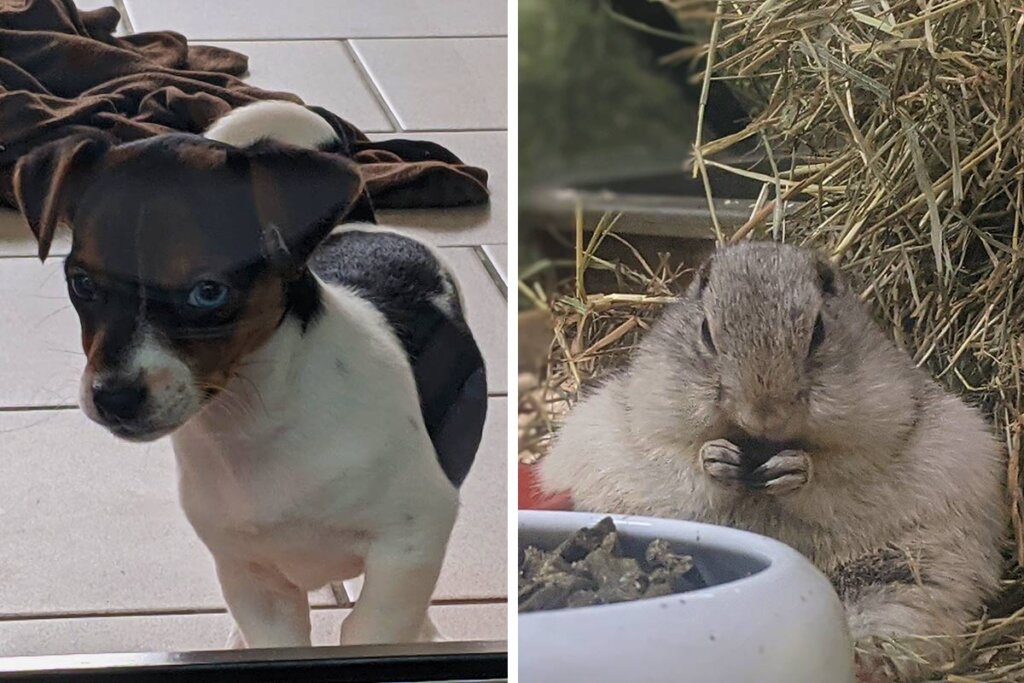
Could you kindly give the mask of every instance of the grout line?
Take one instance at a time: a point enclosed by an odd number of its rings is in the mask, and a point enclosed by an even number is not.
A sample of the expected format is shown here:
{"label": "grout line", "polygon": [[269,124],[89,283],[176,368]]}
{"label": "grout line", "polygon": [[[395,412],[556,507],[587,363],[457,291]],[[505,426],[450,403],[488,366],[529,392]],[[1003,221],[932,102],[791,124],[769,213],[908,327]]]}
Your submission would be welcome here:
{"label": "grout line", "polygon": [[194,615],[214,615],[227,613],[226,608],[180,608],[182,609],[150,610],[114,609],[107,611],[77,611],[57,612],[42,614],[28,614],[6,613],[0,614],[0,622],[57,620],[62,619],[114,618],[131,617],[189,616]]}
{"label": "grout line", "polygon": [[[213,607],[209,608],[186,608],[161,610],[157,609],[146,610],[142,609],[115,609],[107,611],[72,611],[37,614],[0,613],[0,622],[37,621],[69,619],[116,618],[220,615],[229,613],[225,608]],[[443,607],[468,606],[507,605],[507,599],[499,597],[492,598],[451,598],[432,601],[431,606]],[[350,609],[350,606],[330,605],[311,605],[310,610]]]}
{"label": "grout line", "polygon": [[79,410],[79,405],[63,404],[55,404],[53,405],[9,406],[0,406],[0,413],[52,411],[55,410]]}
{"label": "grout line", "polygon": [[507,302],[508,296],[507,285],[500,273],[496,265],[483,248],[483,245],[475,245],[471,248],[481,262],[488,275],[500,291],[503,297]]}
{"label": "grout line", "polygon": [[489,597],[487,598],[453,598],[433,600],[431,606],[441,607],[454,606],[475,606],[498,605],[508,605],[508,599],[503,597]]}
{"label": "grout line", "polygon": [[378,88],[371,75],[368,68],[364,63],[354,45],[348,40],[343,40],[342,44],[349,57],[364,83],[376,99],[394,128],[394,132],[399,133],[404,130],[397,114],[388,103],[382,91]]}
{"label": "grout line", "polygon": [[[507,133],[508,128],[462,128],[440,129],[421,129],[401,131],[403,133],[430,134],[440,134],[451,133],[462,134],[485,133]],[[379,135],[383,133],[371,131],[366,131],[368,134]]]}
{"label": "grout line", "polygon": [[508,39],[507,33],[500,34],[460,35],[414,36],[331,36],[309,37],[241,37],[221,38],[207,37],[189,38],[189,42],[213,41],[220,42],[307,42],[340,40],[344,41],[359,40],[412,40],[463,39]]}
{"label": "grout line", "polygon": [[[135,609],[119,609],[115,608],[107,611],[75,611],[21,614],[15,613],[0,613],[0,622],[57,620],[62,619],[124,618],[141,617],[161,617],[219,615],[228,613],[226,608],[216,607],[204,608]],[[337,609],[338,605],[310,605],[311,610]]]}
{"label": "grout line", "polygon": [[125,4],[124,0],[113,0],[115,7],[120,10],[122,21],[127,35],[135,34],[135,32],[132,22],[129,16],[127,7]]}
{"label": "grout line", "polygon": [[464,127],[462,128],[426,128],[422,129],[412,128],[403,130],[404,133],[431,134],[436,133],[507,133],[508,127]]}
{"label": "grout line", "polygon": [[[20,254],[4,254],[0,256],[0,261],[8,260],[12,261],[17,260],[21,260],[32,259],[38,261],[38,255]],[[53,258],[65,258],[68,254],[51,253],[48,257],[48,259]]]}

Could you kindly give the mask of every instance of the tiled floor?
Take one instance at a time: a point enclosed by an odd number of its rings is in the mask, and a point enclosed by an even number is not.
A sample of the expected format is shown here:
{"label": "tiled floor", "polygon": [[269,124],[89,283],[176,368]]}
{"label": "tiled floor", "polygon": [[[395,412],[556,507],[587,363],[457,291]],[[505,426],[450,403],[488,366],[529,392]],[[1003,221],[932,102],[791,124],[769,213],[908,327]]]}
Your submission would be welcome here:
{"label": "tiled floor", "polygon": [[[232,47],[250,55],[250,82],[270,89],[291,91],[354,122],[375,137],[410,137],[436,141],[491,173],[492,205],[454,211],[383,211],[381,221],[437,245],[463,284],[469,318],[490,367],[490,417],[477,463],[463,489],[462,510],[432,610],[444,634],[451,639],[501,639],[505,638],[506,418],[506,3],[496,0],[116,0],[127,12],[124,31],[177,30],[198,41]],[[209,558],[177,506],[173,460],[167,440],[144,446],[121,443],[86,419],[74,405],[82,362],[76,317],[66,298],[58,257],[40,265],[31,236],[18,215],[0,209],[0,483],[0,655],[119,651],[216,649],[222,645],[229,625]],[[314,641],[334,644],[348,602],[343,591],[324,589],[315,595]],[[67,253],[67,236],[55,242],[54,255]],[[98,7],[115,0],[79,0],[82,6]]]}

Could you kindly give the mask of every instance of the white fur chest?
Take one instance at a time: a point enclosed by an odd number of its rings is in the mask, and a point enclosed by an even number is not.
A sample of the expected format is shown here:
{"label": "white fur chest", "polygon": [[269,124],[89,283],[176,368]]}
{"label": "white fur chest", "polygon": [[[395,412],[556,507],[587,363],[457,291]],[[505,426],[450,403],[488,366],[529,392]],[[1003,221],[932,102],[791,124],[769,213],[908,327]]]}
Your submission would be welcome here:
{"label": "white fur chest", "polygon": [[331,580],[358,575],[370,539],[392,532],[415,513],[446,520],[457,504],[457,494],[441,470],[422,421],[415,385],[403,351],[375,309],[346,291],[333,292],[338,299],[329,299],[327,314],[303,335],[296,323],[286,322],[267,345],[243,364],[242,377],[172,437],[179,467],[181,501],[187,517],[213,554],[277,567],[298,585],[310,590]]}

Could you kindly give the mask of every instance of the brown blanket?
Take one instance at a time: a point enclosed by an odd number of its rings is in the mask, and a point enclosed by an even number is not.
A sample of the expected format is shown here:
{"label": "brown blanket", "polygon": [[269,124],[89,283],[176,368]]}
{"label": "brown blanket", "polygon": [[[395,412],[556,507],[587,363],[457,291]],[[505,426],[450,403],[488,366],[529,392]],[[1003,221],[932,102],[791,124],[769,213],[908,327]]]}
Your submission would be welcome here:
{"label": "brown blanket", "polygon": [[[265,98],[302,102],[293,94],[267,91],[247,85],[238,78],[247,72],[247,57],[223,48],[189,45],[183,35],[168,31],[114,37],[120,15],[114,8],[78,12],[71,0],[0,0],[0,202],[14,207],[11,176],[16,159],[41,143],[73,134],[103,135],[124,142],[173,131],[198,133],[230,109]],[[486,170],[467,166],[440,145],[412,140],[370,141],[362,132],[333,113],[311,106],[329,121],[342,138],[341,151],[359,162],[374,207],[436,207],[486,203],[488,195]]]}

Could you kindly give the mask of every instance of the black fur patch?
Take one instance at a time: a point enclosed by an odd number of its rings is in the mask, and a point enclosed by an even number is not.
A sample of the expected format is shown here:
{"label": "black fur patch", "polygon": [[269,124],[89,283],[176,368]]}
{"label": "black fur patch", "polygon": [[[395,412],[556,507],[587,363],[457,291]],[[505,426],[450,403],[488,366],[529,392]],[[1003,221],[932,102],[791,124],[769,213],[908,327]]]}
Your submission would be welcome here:
{"label": "black fur patch", "polygon": [[913,585],[917,584],[930,585],[930,579],[921,566],[920,560],[903,549],[890,546],[868,555],[857,558],[841,565],[829,573],[829,578],[843,602],[854,599],[866,588],[891,584]]}
{"label": "black fur patch", "polygon": [[[408,314],[420,305],[431,303],[432,299],[445,293],[444,271],[429,249],[416,241],[393,233],[352,230],[331,235],[320,245],[310,262],[310,266],[317,275],[328,282],[335,282],[355,288],[370,298],[392,323],[409,328]],[[461,320],[457,297],[452,296],[447,300]]]}
{"label": "black fur patch", "polygon": [[326,281],[347,286],[359,292],[382,312],[405,350],[414,374],[425,424],[444,472],[455,486],[460,486],[469,471],[480,443],[487,405],[487,387],[483,358],[464,319],[458,298],[443,269],[429,249],[414,240],[392,233],[348,231],[330,236],[318,249],[310,263],[314,272]]}

